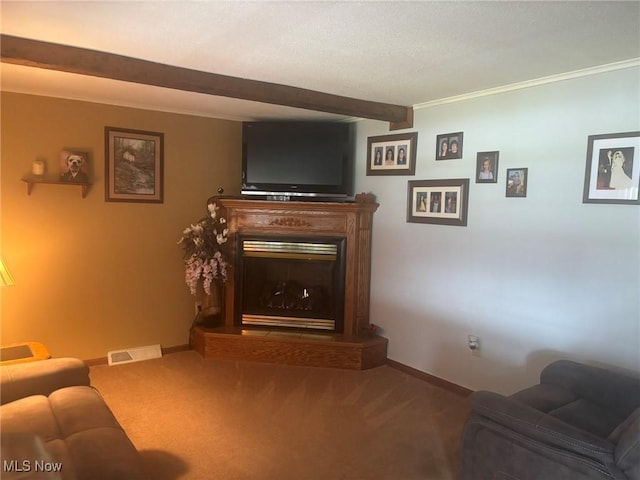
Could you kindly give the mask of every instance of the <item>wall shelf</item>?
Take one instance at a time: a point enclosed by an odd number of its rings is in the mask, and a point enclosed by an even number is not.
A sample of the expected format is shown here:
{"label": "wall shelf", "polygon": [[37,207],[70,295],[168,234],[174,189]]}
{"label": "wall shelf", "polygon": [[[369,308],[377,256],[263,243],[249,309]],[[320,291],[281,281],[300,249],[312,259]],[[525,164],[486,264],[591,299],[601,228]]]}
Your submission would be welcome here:
{"label": "wall shelf", "polygon": [[82,191],[82,198],[85,198],[91,185],[90,183],[78,182],[63,182],[56,178],[51,177],[41,176],[27,175],[22,178],[23,182],[27,183],[27,194],[30,195],[32,191],[35,184],[45,184],[60,185],[81,187]]}

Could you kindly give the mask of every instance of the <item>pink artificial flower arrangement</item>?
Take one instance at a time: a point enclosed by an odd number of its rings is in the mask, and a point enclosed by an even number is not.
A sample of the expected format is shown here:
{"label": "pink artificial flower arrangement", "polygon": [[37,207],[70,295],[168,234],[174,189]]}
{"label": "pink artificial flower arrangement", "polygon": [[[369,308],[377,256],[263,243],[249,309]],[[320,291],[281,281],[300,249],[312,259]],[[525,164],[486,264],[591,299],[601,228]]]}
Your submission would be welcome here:
{"label": "pink artificial flower arrangement", "polygon": [[228,239],[228,230],[225,218],[217,215],[219,207],[214,202],[207,206],[209,215],[196,223],[192,224],[183,231],[182,236],[178,243],[184,245],[185,280],[190,290],[191,294],[196,295],[198,281],[202,278],[204,290],[207,294],[211,294],[211,284],[215,280],[225,283],[227,278],[227,264],[224,251],[224,247]]}

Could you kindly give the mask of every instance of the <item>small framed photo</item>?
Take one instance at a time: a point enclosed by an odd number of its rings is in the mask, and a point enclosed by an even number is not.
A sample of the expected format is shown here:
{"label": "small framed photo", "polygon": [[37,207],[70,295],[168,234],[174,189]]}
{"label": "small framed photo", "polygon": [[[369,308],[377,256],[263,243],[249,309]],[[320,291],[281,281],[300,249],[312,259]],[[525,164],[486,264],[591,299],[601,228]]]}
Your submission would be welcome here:
{"label": "small framed photo", "polygon": [[60,181],[64,182],[86,184],[90,182],[90,175],[89,152],[72,149],[65,149],[60,152],[59,158],[60,176]]}
{"label": "small framed photo", "polygon": [[499,151],[492,151],[488,152],[477,152],[476,183],[497,183],[498,162],[499,158]]}
{"label": "small framed photo", "polygon": [[164,137],[162,133],[133,130],[111,127],[105,127],[105,176],[106,180],[105,193],[105,201],[110,202],[130,202],[163,203],[163,163],[164,159],[163,144]]}
{"label": "small framed photo", "polygon": [[408,182],[407,215],[407,222],[414,223],[427,223],[458,226],[467,226],[467,220],[469,179],[447,179],[445,180],[417,180]]}
{"label": "small framed photo", "polygon": [[588,142],[583,203],[632,204],[636,205],[640,204],[639,190],[640,184],[640,132],[620,133],[588,136]]}
{"label": "small framed photo", "polygon": [[526,197],[527,193],[528,172],[528,168],[511,168],[506,170],[506,175],[507,179],[506,186],[506,197]]}
{"label": "small framed photo", "polygon": [[413,133],[377,136],[368,138],[367,157],[367,168],[366,175],[415,175],[417,140],[418,132]]}
{"label": "small framed photo", "polygon": [[452,133],[437,135],[436,140],[436,160],[461,159],[463,150],[463,132],[459,132],[455,133]]}

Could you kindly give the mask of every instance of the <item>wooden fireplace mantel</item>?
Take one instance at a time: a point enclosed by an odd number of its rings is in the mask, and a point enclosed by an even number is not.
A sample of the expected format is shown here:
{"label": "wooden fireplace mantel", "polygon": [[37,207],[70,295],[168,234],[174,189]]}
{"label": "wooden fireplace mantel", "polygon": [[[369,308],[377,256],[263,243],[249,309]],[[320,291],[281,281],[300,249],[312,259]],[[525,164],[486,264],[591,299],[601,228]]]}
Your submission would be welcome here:
{"label": "wooden fireplace mantel", "polygon": [[[284,202],[246,200],[233,198],[221,198],[216,200],[221,208],[221,214],[226,216],[229,227],[229,242],[233,259],[237,255],[235,238],[238,233],[275,236],[334,237],[345,237],[347,241],[346,253],[344,335],[358,336],[361,331],[369,326],[369,302],[372,219],[378,205],[374,203]],[[234,298],[235,292],[234,275],[230,270],[225,288],[225,308],[224,321],[227,326],[238,326]]]}
{"label": "wooden fireplace mantel", "polygon": [[[228,279],[225,285],[222,326],[214,328],[196,328],[194,346],[204,357],[240,358],[302,365],[327,366],[349,368],[369,368],[386,362],[387,339],[370,334],[369,311],[372,222],[374,213],[379,205],[375,203],[308,202],[286,202],[251,200],[232,197],[211,197],[207,203],[216,202],[220,208],[219,214],[224,216],[228,223],[231,264],[227,273]],[[326,335],[301,334],[295,338],[283,334],[262,335],[258,332],[248,332],[241,327],[235,299],[236,289],[233,266],[237,253],[236,239],[238,234],[261,235],[289,237],[338,237],[346,239],[344,310],[344,331]],[[306,362],[304,351],[310,352]],[[238,342],[246,339],[240,348]]]}

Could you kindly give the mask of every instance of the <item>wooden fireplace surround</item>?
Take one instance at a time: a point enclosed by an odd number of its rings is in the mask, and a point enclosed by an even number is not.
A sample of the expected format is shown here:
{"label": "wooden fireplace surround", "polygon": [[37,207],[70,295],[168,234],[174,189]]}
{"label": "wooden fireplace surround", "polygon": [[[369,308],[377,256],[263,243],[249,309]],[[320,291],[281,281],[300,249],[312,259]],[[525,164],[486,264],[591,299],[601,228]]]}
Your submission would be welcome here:
{"label": "wooden fireplace surround", "polygon": [[[371,368],[386,363],[387,339],[371,333],[369,318],[371,244],[373,213],[379,208],[377,203],[289,202],[250,200],[233,197],[211,197],[207,203],[216,202],[220,208],[219,214],[227,219],[229,231],[230,264],[227,273],[228,279],[224,289],[221,325],[212,328],[196,327],[194,331],[193,348],[206,358],[221,358],[301,365],[361,369]],[[237,253],[236,237],[240,234],[280,237],[346,237],[344,312],[344,332],[326,333],[318,331],[286,331],[242,327],[235,300],[236,288],[234,266]]]}

